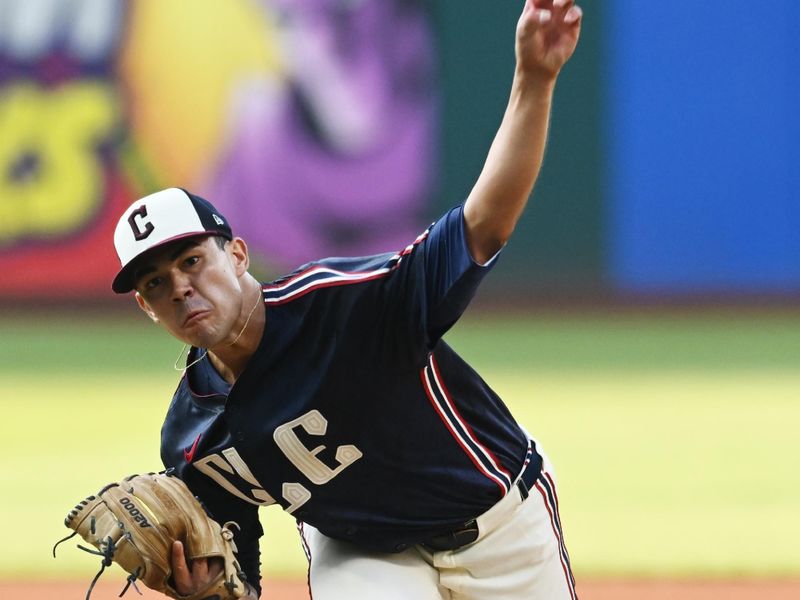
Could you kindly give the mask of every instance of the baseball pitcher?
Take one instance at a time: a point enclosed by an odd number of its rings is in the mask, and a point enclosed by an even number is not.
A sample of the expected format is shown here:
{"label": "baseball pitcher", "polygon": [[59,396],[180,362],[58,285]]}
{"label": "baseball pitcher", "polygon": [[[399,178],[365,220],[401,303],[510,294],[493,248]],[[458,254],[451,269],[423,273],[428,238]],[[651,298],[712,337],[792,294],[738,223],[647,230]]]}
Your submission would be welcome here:
{"label": "baseball pitcher", "polygon": [[[213,204],[183,189],[167,188],[134,202],[120,218],[113,240],[122,266],[112,285],[116,293],[133,293],[138,306],[155,322],[190,347],[183,374],[166,415],[161,436],[161,454],[167,473],[123,480],[77,506],[66,523],[93,543],[104,562],[118,561],[137,579],[176,598],[257,598],[260,593],[258,508],[276,503],[296,520],[309,564],[309,591],[316,600],[372,599],[421,600],[577,599],[562,531],[553,470],[541,447],[518,423],[495,392],[442,338],[460,317],[510,237],[532,190],[542,162],[556,78],[578,42],[582,11],[572,0],[525,0],[516,31],[516,64],[508,108],[471,194],[398,252],[359,258],[329,258],[310,263],[275,281],[261,283],[248,273],[248,247]],[[202,534],[193,533],[193,523],[202,523]]]}

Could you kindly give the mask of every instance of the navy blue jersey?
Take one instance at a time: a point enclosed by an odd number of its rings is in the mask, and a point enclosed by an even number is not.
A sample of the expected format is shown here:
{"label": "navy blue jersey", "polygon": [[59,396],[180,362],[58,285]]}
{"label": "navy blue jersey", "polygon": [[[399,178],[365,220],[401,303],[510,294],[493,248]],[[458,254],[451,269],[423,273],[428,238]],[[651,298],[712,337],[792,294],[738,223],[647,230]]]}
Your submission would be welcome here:
{"label": "navy blue jersey", "polygon": [[[479,515],[510,491],[526,457],[529,441],[501,400],[466,362],[440,339],[461,315],[490,267],[473,262],[465,241],[462,206],[448,212],[403,252],[359,258],[332,258],[313,263],[263,287],[267,318],[261,344],[234,385],[229,387],[206,359],[189,368],[179,384],[162,430],[162,456],[165,466],[175,469],[218,521],[235,520],[243,529],[237,540],[242,564],[252,583],[258,583],[258,506],[276,503],[330,537],[351,541],[368,550],[396,552]],[[194,348],[188,361],[200,355]]]}

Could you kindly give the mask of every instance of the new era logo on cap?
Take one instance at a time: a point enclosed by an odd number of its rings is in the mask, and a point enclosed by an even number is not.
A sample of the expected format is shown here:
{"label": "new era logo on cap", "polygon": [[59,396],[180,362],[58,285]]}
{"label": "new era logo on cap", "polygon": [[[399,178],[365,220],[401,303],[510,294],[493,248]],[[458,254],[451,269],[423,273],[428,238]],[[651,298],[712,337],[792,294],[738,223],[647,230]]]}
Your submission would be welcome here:
{"label": "new era logo on cap", "polygon": [[119,219],[114,236],[114,243],[121,265],[121,269],[113,281],[112,288],[116,293],[124,293],[133,290],[132,271],[133,261],[146,252],[174,240],[200,235],[220,235],[228,239],[232,239],[232,232],[226,221],[209,202],[182,189],[170,188],[152,194],[134,202]]}

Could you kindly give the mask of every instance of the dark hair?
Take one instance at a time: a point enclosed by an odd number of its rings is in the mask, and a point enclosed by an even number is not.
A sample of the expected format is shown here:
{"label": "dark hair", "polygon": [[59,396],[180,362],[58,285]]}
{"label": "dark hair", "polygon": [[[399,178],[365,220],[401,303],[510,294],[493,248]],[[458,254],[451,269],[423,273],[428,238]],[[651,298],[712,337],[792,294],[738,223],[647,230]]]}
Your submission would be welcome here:
{"label": "dark hair", "polygon": [[219,249],[224,250],[226,245],[229,241],[228,239],[222,236],[213,236],[214,239]]}

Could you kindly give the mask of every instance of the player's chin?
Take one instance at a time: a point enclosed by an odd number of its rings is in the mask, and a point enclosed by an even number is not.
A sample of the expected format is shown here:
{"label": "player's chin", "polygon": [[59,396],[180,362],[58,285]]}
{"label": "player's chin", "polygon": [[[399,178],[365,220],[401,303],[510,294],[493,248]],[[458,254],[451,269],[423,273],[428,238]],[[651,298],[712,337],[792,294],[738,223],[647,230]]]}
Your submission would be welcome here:
{"label": "player's chin", "polygon": [[190,325],[178,324],[170,329],[170,333],[181,342],[189,346],[201,348],[208,348],[214,345],[216,336],[208,328],[205,324],[195,323]]}
{"label": "player's chin", "polygon": [[217,336],[202,332],[193,332],[193,333],[185,335],[181,338],[184,343],[190,346],[208,349],[212,348],[218,344]]}
{"label": "player's chin", "polygon": [[201,348],[212,349],[223,344],[227,340],[226,332],[215,326],[211,323],[206,323],[192,327],[190,331],[185,331],[185,343],[195,347]]}

